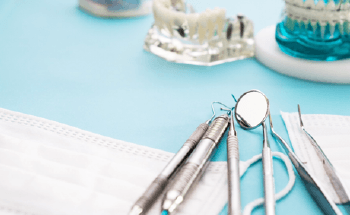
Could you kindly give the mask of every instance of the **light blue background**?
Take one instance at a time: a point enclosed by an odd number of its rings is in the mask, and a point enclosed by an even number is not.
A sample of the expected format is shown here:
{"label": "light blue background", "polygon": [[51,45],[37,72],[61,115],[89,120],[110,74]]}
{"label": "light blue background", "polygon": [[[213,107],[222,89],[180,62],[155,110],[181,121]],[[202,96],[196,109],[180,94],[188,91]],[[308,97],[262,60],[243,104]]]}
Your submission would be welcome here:
{"label": "light blue background", "polygon": [[[0,8],[0,107],[53,120],[103,135],[175,153],[198,125],[208,119],[211,115],[210,102],[220,101],[228,105],[235,105],[230,93],[238,97],[244,92],[251,89],[259,89],[267,95],[270,101],[272,115],[277,132],[288,140],[285,128],[280,116],[280,111],[296,112],[298,103],[302,106],[302,113],[313,113],[350,115],[350,86],[315,83],[288,77],[277,73],[265,67],[253,58],[211,67],[203,67],[170,63],[142,50],[143,40],[153,21],[153,16],[124,19],[104,19],[93,17],[79,10],[77,0],[33,0],[29,1],[1,0]],[[256,32],[267,26],[274,24],[278,21],[284,1],[224,1],[194,0],[190,1],[198,11],[203,11],[207,8],[225,7],[228,15],[243,13],[254,21]],[[277,214],[322,214],[305,189],[298,177],[296,183],[291,193],[277,204]],[[242,179],[242,205],[263,196],[262,175],[262,167],[260,163],[252,167]],[[242,160],[246,160],[261,152],[262,146],[261,128],[253,131],[244,131],[237,126],[240,145],[240,155]],[[286,170],[281,162],[275,161],[274,167],[277,192],[287,184]],[[226,148],[223,141],[213,160],[221,161],[226,159]],[[276,151],[282,151],[281,147],[270,137],[271,148]],[[263,208],[259,208],[252,214],[264,214]]]}

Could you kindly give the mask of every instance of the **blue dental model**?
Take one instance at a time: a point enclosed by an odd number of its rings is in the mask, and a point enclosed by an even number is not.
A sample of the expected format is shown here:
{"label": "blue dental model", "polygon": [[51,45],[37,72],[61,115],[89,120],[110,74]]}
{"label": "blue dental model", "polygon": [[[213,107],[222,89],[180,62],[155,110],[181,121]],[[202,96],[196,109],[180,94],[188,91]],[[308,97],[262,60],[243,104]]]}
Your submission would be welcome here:
{"label": "blue dental model", "polygon": [[282,21],[276,25],[276,40],[281,50],[285,53],[292,56],[306,59],[322,61],[333,61],[348,58],[350,58],[350,5],[349,0],[305,0],[285,0],[285,12]]}

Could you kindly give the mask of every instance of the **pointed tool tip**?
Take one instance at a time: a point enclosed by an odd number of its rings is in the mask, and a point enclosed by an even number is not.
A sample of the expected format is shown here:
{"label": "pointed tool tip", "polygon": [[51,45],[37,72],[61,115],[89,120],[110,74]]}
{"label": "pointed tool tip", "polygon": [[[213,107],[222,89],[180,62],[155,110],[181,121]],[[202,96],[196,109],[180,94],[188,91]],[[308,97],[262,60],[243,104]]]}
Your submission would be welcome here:
{"label": "pointed tool tip", "polygon": [[301,127],[303,127],[303,122],[301,117],[301,113],[300,106],[298,103],[298,112],[300,124]]}

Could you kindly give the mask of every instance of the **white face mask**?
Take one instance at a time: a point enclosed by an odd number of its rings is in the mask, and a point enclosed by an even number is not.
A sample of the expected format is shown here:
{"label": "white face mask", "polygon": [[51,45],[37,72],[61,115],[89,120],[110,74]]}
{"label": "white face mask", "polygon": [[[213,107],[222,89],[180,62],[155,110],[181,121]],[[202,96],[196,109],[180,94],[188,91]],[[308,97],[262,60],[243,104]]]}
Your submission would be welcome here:
{"label": "white face mask", "polygon": [[[350,188],[350,176],[349,172],[350,166],[350,117],[348,116],[327,115],[313,114],[303,114],[302,118],[306,131],[309,132],[316,141],[328,158],[345,184],[346,188]],[[287,113],[281,112],[282,116],[288,130],[288,133],[295,152],[305,164],[309,171],[314,174],[322,186],[331,197],[336,204],[340,202],[339,198],[336,194],[332,185],[323,167],[323,165],[310,141],[300,128],[298,113]]]}
{"label": "white face mask", "polygon": [[[159,150],[105,137],[55,122],[6,110],[0,108],[0,213],[9,214],[16,214],[17,211],[30,214],[45,215],[60,215],[67,214],[82,215],[105,214],[122,215],[127,214],[132,205],[173,156],[173,154]],[[204,175],[197,186],[189,195],[177,214],[186,215],[197,214],[210,215],[219,213],[227,202],[227,185],[226,162],[215,162],[210,164]],[[258,160],[259,156],[241,164],[242,175],[250,164]],[[148,214],[160,214],[160,201],[158,201]]]}

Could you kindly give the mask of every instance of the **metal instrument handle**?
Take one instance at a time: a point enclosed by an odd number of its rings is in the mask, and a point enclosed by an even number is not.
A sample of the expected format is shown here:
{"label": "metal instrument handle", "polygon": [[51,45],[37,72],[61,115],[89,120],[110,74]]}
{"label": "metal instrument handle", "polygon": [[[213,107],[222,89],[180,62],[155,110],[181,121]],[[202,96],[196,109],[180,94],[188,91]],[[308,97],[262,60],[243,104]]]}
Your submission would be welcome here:
{"label": "metal instrument handle", "polygon": [[208,123],[201,123],[196,129],[189,138],[166,166],[153,182],[149,186],[147,189],[137,201],[134,205],[141,209],[143,215],[151,207],[161,193],[162,193],[169,181],[169,180],[186,160],[190,155],[197,145],[209,127]]}
{"label": "metal instrument handle", "polygon": [[165,198],[163,202],[171,201],[170,211],[174,211],[176,208],[183,200],[192,186],[198,180],[209,163],[209,160],[218,143],[224,134],[227,128],[228,128],[229,118],[227,114],[225,114],[214,119],[208,130],[204,135],[202,139],[191,156],[184,165],[174,178],[170,188],[168,190]]}
{"label": "metal instrument handle", "polygon": [[263,170],[264,179],[265,205],[265,214],[268,215],[275,215],[275,189],[274,184],[273,169],[272,160],[271,149],[268,147],[264,147],[262,152]]}
{"label": "metal instrument handle", "polygon": [[178,191],[178,193],[184,197],[192,186],[200,177],[205,169],[207,165],[211,155],[215,149],[216,144],[213,140],[209,139],[202,139],[195,151],[192,155],[184,165],[174,179],[174,182],[169,190],[174,190]]}
{"label": "metal instrument handle", "polygon": [[208,130],[209,126],[207,123],[203,123],[201,124],[200,124],[188,139],[184,144],[184,146],[188,146],[193,150],[198,143],[201,139],[207,130]]}
{"label": "metal instrument handle", "polygon": [[229,135],[227,141],[227,151],[228,173],[228,190],[229,194],[228,205],[228,215],[240,215],[241,213],[241,202],[240,181],[239,160],[239,155],[238,140],[236,136],[232,135]]}
{"label": "metal instrument handle", "polygon": [[206,123],[201,123],[188,139],[181,148],[163,170],[160,175],[162,175],[170,179],[175,173],[179,168],[180,166],[184,164],[187,159],[191,154],[196,147],[198,143],[206,132],[210,126]]}
{"label": "metal instrument handle", "polygon": [[175,190],[180,192],[181,193],[187,193],[187,192],[197,177],[200,170],[199,165],[194,163],[188,162],[182,167],[180,171],[177,175],[176,180],[173,185],[171,189],[171,190]]}
{"label": "metal instrument handle", "polygon": [[142,208],[142,214],[148,210],[152,205],[158,197],[162,192],[166,186],[168,182],[168,180],[166,177],[158,176],[158,177],[154,179],[154,180],[143,194],[136,202],[134,205],[136,205],[141,208]]}

